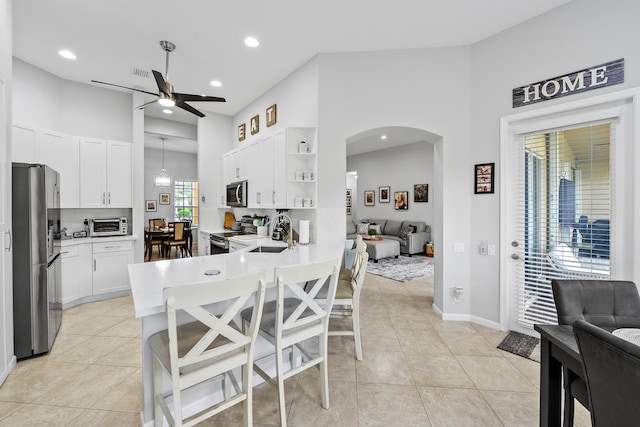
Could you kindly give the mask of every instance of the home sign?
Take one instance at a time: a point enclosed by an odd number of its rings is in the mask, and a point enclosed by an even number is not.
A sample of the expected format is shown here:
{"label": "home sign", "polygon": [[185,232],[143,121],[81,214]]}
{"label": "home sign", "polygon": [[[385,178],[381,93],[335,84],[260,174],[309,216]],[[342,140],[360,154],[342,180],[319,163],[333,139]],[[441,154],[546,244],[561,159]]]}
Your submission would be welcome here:
{"label": "home sign", "polygon": [[568,74],[513,89],[513,108],[516,108],[561,97],[622,83],[624,82],[624,59],[620,59],[585,69]]}

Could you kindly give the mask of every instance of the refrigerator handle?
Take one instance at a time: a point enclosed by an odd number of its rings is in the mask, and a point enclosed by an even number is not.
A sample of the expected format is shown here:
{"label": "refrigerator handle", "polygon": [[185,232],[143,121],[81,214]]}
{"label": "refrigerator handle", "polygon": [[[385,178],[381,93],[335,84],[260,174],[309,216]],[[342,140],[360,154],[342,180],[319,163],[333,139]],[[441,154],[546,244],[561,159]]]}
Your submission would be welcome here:
{"label": "refrigerator handle", "polygon": [[94,264],[93,267],[94,267],[94,271],[96,271],[96,261],[94,258],[93,263]]}
{"label": "refrigerator handle", "polygon": [[[6,252],[10,252],[12,248],[12,237],[11,230],[7,230],[6,232],[5,230],[5,248]],[[8,243],[7,240],[7,236],[8,238]]]}

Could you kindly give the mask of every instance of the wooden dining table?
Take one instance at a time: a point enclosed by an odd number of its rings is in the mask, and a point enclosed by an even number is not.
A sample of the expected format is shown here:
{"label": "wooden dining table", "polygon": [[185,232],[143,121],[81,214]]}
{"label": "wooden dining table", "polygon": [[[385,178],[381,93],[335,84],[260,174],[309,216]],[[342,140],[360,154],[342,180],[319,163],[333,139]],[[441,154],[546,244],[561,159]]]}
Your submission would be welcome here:
{"label": "wooden dining table", "polygon": [[[160,227],[156,228],[146,227],[144,228],[145,242],[146,246],[148,249],[148,261],[152,260],[151,259],[151,243],[154,237],[160,236],[166,239],[170,239],[173,235],[173,228],[167,227]],[[184,231],[186,240],[187,241],[186,248],[189,256],[193,256],[192,251],[193,240],[192,231],[191,227],[187,228],[185,227]],[[165,256],[162,253],[161,256]]]}

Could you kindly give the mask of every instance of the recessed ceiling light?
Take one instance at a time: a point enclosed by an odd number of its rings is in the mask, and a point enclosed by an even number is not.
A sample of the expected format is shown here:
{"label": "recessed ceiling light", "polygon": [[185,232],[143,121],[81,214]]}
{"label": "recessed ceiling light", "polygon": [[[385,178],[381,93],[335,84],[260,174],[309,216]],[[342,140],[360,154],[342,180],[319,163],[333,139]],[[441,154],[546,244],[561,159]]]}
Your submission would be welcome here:
{"label": "recessed ceiling light", "polygon": [[67,59],[74,60],[78,57],[72,52],[68,50],[61,50],[57,53],[61,56]]}
{"label": "recessed ceiling light", "polygon": [[221,87],[222,85],[222,83],[221,82],[216,80],[212,80],[210,83],[211,86],[217,87]]}
{"label": "recessed ceiling light", "polygon": [[385,135],[381,135],[381,137],[379,137],[383,140],[386,140],[387,138],[387,136]]}
{"label": "recessed ceiling light", "polygon": [[173,112],[173,111],[168,109],[165,109],[162,111],[166,114],[172,114]]}
{"label": "recessed ceiling light", "polygon": [[245,45],[246,45],[249,47],[255,47],[259,46],[260,43],[259,42],[256,38],[252,37],[246,37],[244,41]]}

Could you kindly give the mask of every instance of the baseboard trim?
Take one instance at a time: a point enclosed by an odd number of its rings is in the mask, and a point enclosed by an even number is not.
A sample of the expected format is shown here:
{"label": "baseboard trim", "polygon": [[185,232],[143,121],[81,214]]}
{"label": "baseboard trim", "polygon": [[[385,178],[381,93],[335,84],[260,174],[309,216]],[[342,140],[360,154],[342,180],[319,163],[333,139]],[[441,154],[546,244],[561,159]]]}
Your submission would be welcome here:
{"label": "baseboard trim", "polygon": [[17,363],[17,359],[15,355],[13,355],[9,361],[8,365],[7,365],[5,370],[1,373],[0,378],[0,385],[2,385],[11,372],[15,369]]}

